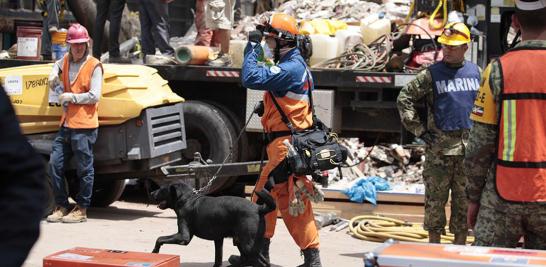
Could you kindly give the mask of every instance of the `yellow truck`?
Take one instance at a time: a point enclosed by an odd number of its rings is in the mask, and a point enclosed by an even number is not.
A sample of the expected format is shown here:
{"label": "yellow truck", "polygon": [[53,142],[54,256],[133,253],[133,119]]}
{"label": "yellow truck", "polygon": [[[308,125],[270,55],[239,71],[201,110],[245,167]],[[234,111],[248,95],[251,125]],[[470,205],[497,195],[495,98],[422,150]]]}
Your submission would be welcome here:
{"label": "yellow truck", "polygon": [[[186,148],[186,143],[182,103],[184,99],[171,91],[167,81],[162,78],[154,68],[138,65],[124,65],[104,64],[104,84],[99,105],[99,135],[94,148],[96,173],[92,200],[93,206],[107,206],[119,198],[125,186],[125,178],[147,178],[156,176],[161,173],[158,168],[182,160],[182,150]],[[52,146],[52,142],[58,130],[62,108],[48,99],[48,76],[54,64],[39,64],[0,69],[0,79],[13,104],[24,133],[33,147],[44,156],[44,162],[47,162]],[[71,162],[66,175],[70,188],[77,188],[78,181],[75,171],[75,163]],[[70,190],[71,193],[78,190]]]}

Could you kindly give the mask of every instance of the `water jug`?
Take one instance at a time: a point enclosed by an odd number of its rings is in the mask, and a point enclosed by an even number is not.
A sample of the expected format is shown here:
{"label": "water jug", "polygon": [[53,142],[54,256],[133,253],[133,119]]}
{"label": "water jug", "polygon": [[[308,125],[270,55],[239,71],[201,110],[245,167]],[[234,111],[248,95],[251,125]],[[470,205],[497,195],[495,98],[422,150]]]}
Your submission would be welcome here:
{"label": "water jug", "polygon": [[242,65],[243,60],[244,56],[244,50],[249,41],[244,40],[231,40],[230,43],[230,50],[229,54],[231,55],[232,63],[232,67],[241,67]]}
{"label": "water jug", "polygon": [[378,15],[373,15],[365,18],[361,20],[361,32],[364,44],[368,45],[383,35],[390,34],[391,32],[391,23],[389,19],[384,18],[383,14],[381,13]]}
{"label": "water jug", "polygon": [[360,32],[360,28],[356,26],[349,26],[349,28],[345,30],[338,30],[336,33],[336,37],[338,44],[337,54],[338,56],[342,54],[344,52],[351,49],[356,45],[362,43],[362,36]]}

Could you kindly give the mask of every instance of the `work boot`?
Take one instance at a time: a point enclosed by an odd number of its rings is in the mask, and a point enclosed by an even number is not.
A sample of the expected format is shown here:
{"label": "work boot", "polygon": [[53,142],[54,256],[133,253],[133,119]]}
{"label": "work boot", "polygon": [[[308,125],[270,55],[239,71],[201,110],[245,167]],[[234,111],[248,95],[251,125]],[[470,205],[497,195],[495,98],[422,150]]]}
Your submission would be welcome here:
{"label": "work boot", "polygon": [[86,212],[86,208],[82,208],[77,205],[69,214],[63,217],[62,218],[62,222],[65,223],[76,223],[85,222],[87,219]]}
{"label": "work boot", "polygon": [[466,245],[467,235],[467,233],[459,233],[454,235],[454,239],[453,244],[460,245]]}
{"label": "work boot", "polygon": [[319,250],[316,248],[310,248],[302,251],[304,256],[304,262],[303,264],[298,266],[299,267],[322,267],[320,259]]}
{"label": "work boot", "polygon": [[[268,238],[264,238],[264,242],[259,256],[260,257],[259,261],[265,263],[264,267],[265,266],[269,267],[270,265],[269,249],[270,247],[270,239]],[[229,263],[233,266],[243,266],[243,264],[241,261],[241,257],[237,255],[231,255],[228,260]]]}
{"label": "work boot", "polygon": [[52,223],[61,222],[62,218],[68,214],[68,210],[67,209],[63,207],[57,206],[53,212],[53,213],[49,215],[46,219],[46,221]]}
{"label": "work boot", "polygon": [[428,233],[429,235],[429,243],[440,243],[441,239],[441,233],[437,233],[429,231]]}
{"label": "work boot", "polygon": [[227,67],[231,66],[232,62],[231,57],[229,54],[220,54],[217,58],[213,60],[208,62],[208,65],[214,67]]}

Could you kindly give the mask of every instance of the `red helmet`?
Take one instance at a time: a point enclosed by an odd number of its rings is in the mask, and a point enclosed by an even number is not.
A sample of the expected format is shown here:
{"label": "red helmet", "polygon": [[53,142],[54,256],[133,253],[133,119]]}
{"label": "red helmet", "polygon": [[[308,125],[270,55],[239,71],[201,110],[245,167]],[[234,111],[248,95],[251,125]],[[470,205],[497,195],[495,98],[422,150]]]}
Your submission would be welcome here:
{"label": "red helmet", "polygon": [[77,24],[72,24],[69,28],[67,34],[67,38],[66,42],[69,43],[84,43],[89,41],[89,36],[88,32],[86,28],[80,24],[76,23]]}

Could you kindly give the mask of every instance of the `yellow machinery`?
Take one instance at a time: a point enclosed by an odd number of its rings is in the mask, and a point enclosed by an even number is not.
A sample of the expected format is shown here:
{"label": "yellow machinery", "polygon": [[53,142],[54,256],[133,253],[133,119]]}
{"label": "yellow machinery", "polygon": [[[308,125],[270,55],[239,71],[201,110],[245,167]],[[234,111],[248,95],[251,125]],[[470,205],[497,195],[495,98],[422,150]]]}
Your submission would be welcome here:
{"label": "yellow machinery", "polygon": [[[181,160],[181,150],[186,149],[186,144],[182,104],[184,99],[172,92],[167,82],[158,74],[156,69],[140,65],[126,65],[104,64],[104,83],[99,106],[99,136],[94,148],[96,180],[94,190],[92,204],[98,206],[106,206],[116,200],[123,191],[125,178],[152,177],[160,172],[157,168]],[[23,131],[35,149],[47,159],[51,151],[52,141],[58,129],[62,108],[57,104],[49,103],[48,76],[52,69],[52,63],[0,69],[0,79],[13,104]],[[78,186],[74,171],[66,173],[70,186]]]}

